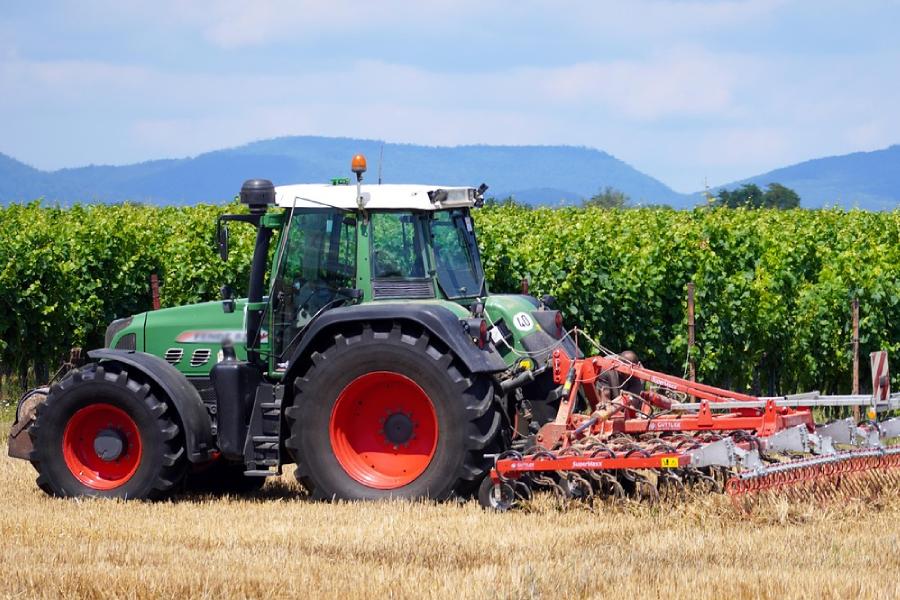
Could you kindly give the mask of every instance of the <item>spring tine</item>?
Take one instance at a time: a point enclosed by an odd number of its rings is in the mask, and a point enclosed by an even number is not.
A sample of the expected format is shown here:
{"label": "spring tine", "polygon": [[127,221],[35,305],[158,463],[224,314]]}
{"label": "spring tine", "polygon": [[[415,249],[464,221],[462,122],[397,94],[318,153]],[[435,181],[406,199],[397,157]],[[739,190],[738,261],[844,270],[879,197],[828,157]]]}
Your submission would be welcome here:
{"label": "spring tine", "polygon": [[520,480],[515,480],[513,483],[513,488],[516,495],[520,500],[525,501],[529,501],[532,497],[532,492],[530,487],[524,481]]}
{"label": "spring tine", "polygon": [[572,472],[569,481],[570,489],[570,493],[577,498],[591,505],[594,497],[593,486],[577,472]]}
{"label": "spring tine", "polygon": [[649,504],[656,504],[660,501],[659,491],[656,485],[644,476],[642,474],[638,474],[638,478],[636,482],[640,491],[639,496],[639,500],[647,500]]}

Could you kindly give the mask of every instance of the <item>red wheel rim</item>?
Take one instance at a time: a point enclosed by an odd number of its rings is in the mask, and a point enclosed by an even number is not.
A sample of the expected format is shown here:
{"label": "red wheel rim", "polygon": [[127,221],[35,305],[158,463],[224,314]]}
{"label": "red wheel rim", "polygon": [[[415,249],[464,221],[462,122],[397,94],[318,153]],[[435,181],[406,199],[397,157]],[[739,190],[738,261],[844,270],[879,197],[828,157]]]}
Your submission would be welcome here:
{"label": "red wheel rim", "polygon": [[[62,446],[64,459],[70,471],[76,479],[89,488],[100,490],[108,490],[116,488],[124,484],[133,476],[141,461],[142,447],[139,431],[136,423],[124,410],[107,403],[96,403],[80,409],[70,418],[63,433]],[[98,436],[115,438],[121,445],[121,450],[115,458],[103,458],[98,454],[97,445]]]}
{"label": "red wheel rim", "polygon": [[421,387],[409,378],[394,372],[378,371],[359,376],[347,385],[338,396],[331,414],[329,430],[332,449],[338,461],[348,475],[363,485],[378,489],[395,489],[410,484],[424,472],[434,456],[438,437],[437,418],[433,403]]}

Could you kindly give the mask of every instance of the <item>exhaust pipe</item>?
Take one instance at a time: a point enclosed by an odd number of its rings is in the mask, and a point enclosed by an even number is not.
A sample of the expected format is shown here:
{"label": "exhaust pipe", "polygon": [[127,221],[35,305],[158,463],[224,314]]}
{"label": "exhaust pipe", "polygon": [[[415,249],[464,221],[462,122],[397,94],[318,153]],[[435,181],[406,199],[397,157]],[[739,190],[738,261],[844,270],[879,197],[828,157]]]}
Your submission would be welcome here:
{"label": "exhaust pipe", "polygon": [[260,333],[264,308],[262,301],[265,288],[265,277],[269,247],[273,230],[261,226],[259,221],[270,205],[275,205],[275,188],[271,181],[263,179],[252,179],[245,182],[241,188],[240,201],[249,206],[251,216],[257,217],[257,233],[250,273],[247,310],[247,324],[246,337],[248,362],[255,364],[259,362]]}

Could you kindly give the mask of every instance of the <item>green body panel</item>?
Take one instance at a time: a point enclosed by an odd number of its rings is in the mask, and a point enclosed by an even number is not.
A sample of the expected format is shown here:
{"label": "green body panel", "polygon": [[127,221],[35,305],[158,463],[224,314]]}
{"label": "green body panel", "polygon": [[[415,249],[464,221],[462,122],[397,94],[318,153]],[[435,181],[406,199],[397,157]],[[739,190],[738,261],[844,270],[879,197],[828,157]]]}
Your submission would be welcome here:
{"label": "green body panel", "polygon": [[[489,295],[484,301],[485,313],[489,323],[492,327],[501,322],[506,325],[512,335],[512,340],[505,343],[501,341],[494,343],[498,350],[508,365],[512,365],[520,357],[515,352],[524,353],[525,349],[521,342],[522,338],[542,329],[536,320],[530,317],[531,313],[538,310],[535,306],[532,298],[523,295],[503,294]],[[525,319],[520,318],[522,314],[526,315],[530,318]]]}
{"label": "green body panel", "polygon": [[370,278],[370,254],[369,233],[371,229],[367,221],[362,219],[358,221],[357,232],[357,266],[356,287],[363,292],[362,302],[373,301],[373,291]]}
{"label": "green body panel", "polygon": [[[170,363],[188,377],[206,377],[214,364],[218,361],[222,343],[226,337],[231,339],[239,358],[246,359],[246,345],[243,327],[244,310],[246,299],[236,300],[235,312],[224,313],[221,301],[208,302],[163,309],[135,315],[133,322],[114,336],[111,347],[115,347],[119,338],[130,333],[136,333],[136,350],[166,358],[169,351],[181,349],[181,357],[177,362],[171,359],[174,352],[169,353]],[[207,350],[209,358],[200,362]],[[263,333],[263,346],[268,341]],[[197,359],[192,367],[192,357]]]}

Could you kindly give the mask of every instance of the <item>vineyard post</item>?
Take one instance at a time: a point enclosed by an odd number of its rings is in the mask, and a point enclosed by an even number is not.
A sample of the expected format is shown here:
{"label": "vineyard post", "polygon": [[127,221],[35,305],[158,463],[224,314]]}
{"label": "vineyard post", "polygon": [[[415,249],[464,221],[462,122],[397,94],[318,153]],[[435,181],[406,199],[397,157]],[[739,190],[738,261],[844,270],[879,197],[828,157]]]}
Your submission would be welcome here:
{"label": "vineyard post", "polygon": [[687,283],[687,309],[688,331],[688,360],[689,378],[693,383],[696,379],[695,367],[692,352],[695,342],[695,306],[694,293],[695,287],[693,282]]}
{"label": "vineyard post", "polygon": [[[859,394],[859,302],[858,298],[854,298],[851,303],[852,317],[852,346],[853,356],[852,379],[852,389],[851,393],[855,395]],[[853,417],[858,422],[860,415],[860,410],[858,406],[853,406]]]}
{"label": "vineyard post", "polygon": [[158,310],[160,307],[159,288],[159,284],[158,275],[154,272],[150,277],[151,292],[152,304],[153,310]]}

